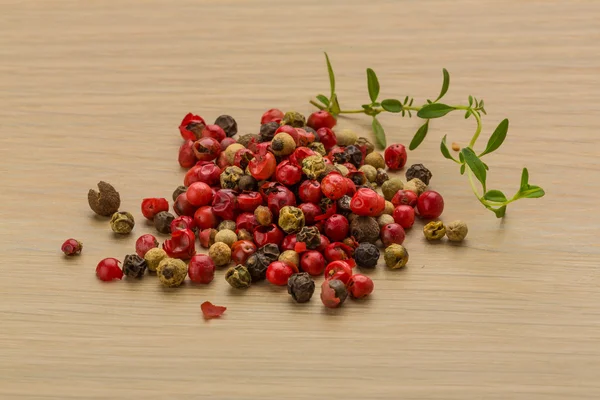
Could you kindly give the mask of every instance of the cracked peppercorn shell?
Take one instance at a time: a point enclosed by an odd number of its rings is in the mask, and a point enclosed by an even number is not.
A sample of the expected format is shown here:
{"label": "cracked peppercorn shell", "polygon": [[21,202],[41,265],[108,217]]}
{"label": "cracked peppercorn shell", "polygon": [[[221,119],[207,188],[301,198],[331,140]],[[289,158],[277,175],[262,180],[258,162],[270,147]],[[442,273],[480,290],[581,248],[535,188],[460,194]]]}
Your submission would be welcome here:
{"label": "cracked peppercorn shell", "polygon": [[427,190],[427,186],[424,182],[417,178],[413,178],[404,185],[404,190],[408,190],[412,191],[418,195],[416,196],[420,196],[423,192]]}
{"label": "cracked peppercorn shell", "polygon": [[223,220],[225,221],[221,221],[217,227],[217,231],[219,231],[227,229],[233,231],[235,231],[236,227],[236,225],[235,221],[229,220]]}
{"label": "cracked peppercorn shell", "polygon": [[370,165],[376,168],[377,169],[381,168],[385,168],[385,161],[382,155],[378,152],[373,152],[369,153],[365,158],[364,163],[368,165]]}
{"label": "cracked peppercorn shell", "polygon": [[282,119],[280,124],[283,126],[284,125],[289,125],[295,128],[303,128],[306,124],[306,120],[305,116],[298,112],[294,111],[290,111],[285,113],[283,118]]}
{"label": "cracked peppercorn shell", "polygon": [[122,270],[124,274],[129,277],[136,278],[142,278],[147,268],[147,261],[136,254],[131,254],[125,256],[123,263]]}
{"label": "cracked peppercorn shell", "polygon": [[237,229],[237,234],[238,240],[246,240],[253,241],[253,236],[248,230],[244,229],[239,229],[238,231]]}
{"label": "cracked peppercorn shell", "polygon": [[345,195],[338,199],[337,202],[337,212],[347,217],[347,216],[351,214],[352,211],[350,206],[351,200],[351,196]]}
{"label": "cracked peppercorn shell", "polygon": [[288,280],[287,286],[288,292],[296,303],[304,303],[309,301],[314,293],[315,289],[315,283],[308,273],[298,273],[291,276]]}
{"label": "cracked peppercorn shell", "polygon": [[404,246],[397,244],[392,244],[385,249],[384,254],[384,260],[388,268],[395,269],[403,268],[407,263],[409,259],[409,255],[408,252]]}
{"label": "cracked peppercorn shell", "polygon": [[288,234],[293,233],[299,232],[303,228],[305,224],[305,220],[304,213],[299,208],[291,206],[283,206],[280,211],[278,220],[278,224],[281,229]]}
{"label": "cracked peppercorn shell", "polygon": [[174,191],[172,197],[174,202],[176,201],[180,194],[188,192],[187,191],[187,187],[182,185],[179,185]]}
{"label": "cracked peppercorn shell", "polygon": [[239,289],[243,289],[247,288],[251,285],[252,279],[250,273],[246,267],[242,265],[237,265],[228,269],[225,274],[225,280],[234,288]]}
{"label": "cracked peppercorn shell", "polygon": [[91,209],[97,214],[101,216],[109,217],[119,210],[120,204],[120,195],[112,185],[101,180],[97,185],[98,187],[98,192],[92,189],[89,190],[88,195],[88,202]]}
{"label": "cracked peppercorn shell", "polygon": [[414,178],[419,178],[424,184],[429,185],[432,174],[423,164],[413,164],[406,172],[406,178],[408,182]]}
{"label": "cracked peppercorn shell", "polygon": [[377,264],[380,257],[380,252],[376,245],[369,243],[362,243],[354,250],[354,258],[358,266],[362,268],[375,268]]}
{"label": "cracked peppercorn shell", "polygon": [[426,239],[430,241],[435,241],[440,240],[444,237],[446,233],[446,229],[442,221],[432,221],[428,223],[423,227],[423,232]]}
{"label": "cracked peppercorn shell", "polygon": [[468,233],[468,228],[465,222],[458,220],[450,223],[446,225],[446,235],[449,241],[454,242],[460,242],[464,240]]}
{"label": "cracked peppercorn shell", "polygon": [[379,239],[380,231],[379,225],[374,217],[360,216],[352,220],[350,224],[350,235],[354,237],[356,241],[360,243],[364,242],[375,243]]}
{"label": "cracked peppercorn shell", "polygon": [[135,223],[133,215],[128,212],[115,212],[111,218],[110,224],[111,228],[115,233],[120,234],[128,234],[134,229]]}
{"label": "cracked peppercorn shell", "polygon": [[238,184],[238,189],[241,191],[255,191],[257,188],[257,180],[253,177],[251,175],[245,174],[244,175],[240,177]]}
{"label": "cracked peppercorn shell", "polygon": [[377,169],[374,167],[370,165],[364,165],[360,167],[358,171],[364,173],[364,175],[369,182],[373,182],[376,180],[377,174]]}
{"label": "cracked peppercorn shell", "polygon": [[157,275],[160,281],[164,286],[169,287],[176,287],[181,285],[184,281],[187,275],[188,269],[186,263],[179,259],[165,258],[159,264],[157,271]]}
{"label": "cracked peppercorn shell", "polygon": [[238,130],[237,123],[234,118],[228,115],[221,115],[215,120],[214,124],[222,128],[228,137],[232,137],[236,135]]}
{"label": "cracked peppercorn shell", "polygon": [[241,145],[244,148],[248,148],[249,144],[253,142],[257,143],[260,142],[260,136],[257,134],[246,134],[240,136],[237,141],[237,144]]}
{"label": "cracked peppercorn shell", "polygon": [[165,234],[171,233],[171,222],[175,219],[174,215],[166,211],[162,211],[155,215],[153,221],[154,225],[158,232]]}
{"label": "cracked peppercorn shell", "polygon": [[[337,279],[331,280],[325,280],[321,287],[321,299],[325,306],[329,308],[336,308],[341,306],[344,302],[348,296],[348,292],[345,285],[342,281]],[[328,302],[324,295],[324,288],[327,284],[331,290],[332,288],[335,294],[335,298],[339,299],[339,302],[337,304],[333,305]]]}
{"label": "cracked peppercorn shell", "polygon": [[227,147],[224,152],[226,161],[227,161],[228,165],[232,165],[234,164],[235,154],[240,150],[245,148],[246,147],[239,143],[233,143]]}
{"label": "cracked peppercorn shell", "polygon": [[168,258],[167,253],[161,248],[152,248],[145,253],[144,260],[146,261],[148,270],[155,273],[160,263],[163,259]]}
{"label": "cracked peppercorn shell", "polygon": [[289,155],[294,152],[295,148],[296,148],[296,144],[292,136],[285,132],[281,132],[276,134],[271,142],[271,151],[277,156],[285,156]]}
{"label": "cracked peppercorn shell", "polygon": [[273,121],[261,125],[260,129],[259,138],[260,142],[265,142],[272,141],[275,135],[276,130],[280,127],[279,123]]}
{"label": "cracked peppercorn shell", "polygon": [[231,260],[231,249],[226,243],[220,242],[215,242],[209,249],[209,256],[213,261],[217,267],[223,266],[228,264]]}
{"label": "cracked peppercorn shell", "polygon": [[395,194],[400,190],[404,189],[404,184],[400,178],[392,178],[387,181],[383,183],[381,187],[382,193],[386,201],[391,201]]}

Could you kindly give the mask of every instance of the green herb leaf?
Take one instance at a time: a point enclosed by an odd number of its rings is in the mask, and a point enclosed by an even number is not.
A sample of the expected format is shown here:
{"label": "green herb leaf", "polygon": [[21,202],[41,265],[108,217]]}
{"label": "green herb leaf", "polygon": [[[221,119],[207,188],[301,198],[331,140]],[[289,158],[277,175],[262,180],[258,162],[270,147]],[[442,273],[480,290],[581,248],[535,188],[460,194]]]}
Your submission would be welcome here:
{"label": "green herb leaf", "polygon": [[379,94],[380,88],[379,84],[378,79],[375,73],[371,68],[367,68],[366,72],[367,72],[368,89],[370,100],[375,103]]}
{"label": "green herb leaf", "polygon": [[506,209],[506,205],[503,206],[497,209],[491,209],[495,214],[497,218],[501,218],[505,216]]}
{"label": "green herb leaf", "polygon": [[468,98],[469,106],[472,106],[473,104],[473,98],[470,94]]}
{"label": "green herb leaf", "polygon": [[429,119],[438,118],[443,116],[456,109],[455,108],[444,104],[438,103],[432,103],[434,104],[425,105],[418,111],[417,116],[424,119]]}
{"label": "green herb leaf", "polygon": [[441,91],[439,96],[438,97],[435,101],[436,102],[442,98],[446,93],[448,90],[450,82],[450,77],[448,72],[444,67],[443,72],[443,83]]}
{"label": "green herb leaf", "polygon": [[335,77],[329,58],[327,53],[325,51],[326,62],[329,76],[330,84],[330,94],[331,92],[330,98],[333,103],[333,99],[335,92]]}
{"label": "green herb leaf", "polygon": [[386,146],[386,139],[384,130],[377,118],[373,117],[372,126],[375,137],[379,145],[383,150]]}
{"label": "green herb leaf", "polygon": [[320,94],[316,96],[316,97],[321,103],[328,107],[330,103],[329,99],[325,96],[321,94]]}
{"label": "green herb leaf", "polygon": [[398,113],[402,111],[402,104],[399,100],[393,99],[386,99],[381,102],[381,104],[382,108],[387,111],[390,112],[394,113]]}
{"label": "green herb leaf", "polygon": [[508,119],[504,119],[497,127],[494,132],[489,139],[486,148],[479,156],[480,157],[484,155],[492,152],[499,148],[502,144],[506,137],[508,128],[509,127],[509,123]]}
{"label": "green herb leaf", "polygon": [[471,115],[471,111],[469,110],[467,110],[465,114],[465,117],[463,118],[468,119]]}
{"label": "green herb leaf", "polygon": [[363,103],[362,108],[366,110],[370,110],[372,108],[370,104],[364,104]]}
{"label": "green herb leaf", "polygon": [[520,190],[525,190],[528,186],[528,182],[529,176],[527,168],[523,168],[522,172],[520,188],[522,189]]}
{"label": "green herb leaf", "polygon": [[377,102],[376,102],[372,103],[373,108],[374,107],[378,107],[381,106],[381,103]]}
{"label": "green herb leaf", "polygon": [[501,203],[507,201],[507,199],[505,195],[501,191],[497,190],[490,190],[485,193],[484,198],[484,199],[495,202]]}
{"label": "green herb leaf", "polygon": [[465,162],[469,167],[477,179],[479,180],[483,187],[484,191],[486,190],[486,169],[481,160],[477,156],[471,148],[467,147],[461,150],[461,154],[463,154]]}
{"label": "green herb leaf", "polygon": [[544,196],[545,192],[541,187],[533,185],[528,185],[528,188],[525,190],[520,190],[518,196],[524,198],[539,198]]}
{"label": "green herb leaf", "polygon": [[330,107],[330,112],[335,116],[337,116],[340,112],[341,110],[339,104],[338,99],[336,94],[334,94],[331,100]]}
{"label": "green herb leaf", "polygon": [[463,175],[464,175],[465,171],[465,164],[462,164],[460,168],[460,174]]}
{"label": "green herb leaf", "polygon": [[464,161],[464,157],[462,153],[463,152],[459,152],[459,158],[460,162],[464,164],[465,160]]}
{"label": "green herb leaf", "polygon": [[412,150],[416,149],[422,142],[426,136],[428,131],[428,125],[429,121],[427,120],[417,131],[414,136],[409,146],[409,149]]}
{"label": "green herb leaf", "polygon": [[440,145],[440,150],[444,157],[448,159],[456,161],[452,156],[449,151],[446,140],[447,135],[444,135]]}

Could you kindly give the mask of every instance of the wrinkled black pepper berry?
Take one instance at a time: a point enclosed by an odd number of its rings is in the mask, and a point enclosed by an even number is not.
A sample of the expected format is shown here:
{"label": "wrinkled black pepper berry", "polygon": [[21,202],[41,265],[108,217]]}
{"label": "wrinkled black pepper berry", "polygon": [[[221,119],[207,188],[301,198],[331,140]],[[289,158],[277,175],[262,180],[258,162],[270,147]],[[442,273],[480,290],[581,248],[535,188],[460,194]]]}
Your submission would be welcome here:
{"label": "wrinkled black pepper berry", "polygon": [[344,150],[343,152],[339,152],[335,153],[333,157],[334,159],[334,163],[341,164],[348,162],[349,162],[349,156]]}
{"label": "wrinkled black pepper berry", "polygon": [[277,245],[273,244],[267,244],[259,249],[247,259],[246,266],[252,278],[252,282],[256,282],[265,279],[267,269],[270,264],[278,259],[280,253]]}
{"label": "wrinkled black pepper berry", "polygon": [[351,197],[347,195],[343,195],[337,202],[337,212],[345,216],[346,216],[352,212],[350,207]]}
{"label": "wrinkled black pepper berry", "polygon": [[122,269],[124,274],[129,277],[136,278],[142,278],[147,268],[147,263],[145,259],[140,257],[136,254],[131,254],[125,256]]}
{"label": "wrinkled black pepper berry", "polygon": [[215,120],[215,124],[221,127],[225,132],[228,137],[232,137],[236,135],[238,130],[237,123],[234,118],[228,115],[221,115]]}
{"label": "wrinkled black pepper berry", "polygon": [[384,169],[380,168],[378,168],[377,171],[375,181],[376,184],[381,186],[385,182],[389,180],[389,177],[387,173]]}
{"label": "wrinkled black pepper berry", "polygon": [[298,273],[291,276],[288,280],[287,289],[288,287],[288,292],[296,302],[301,303],[308,302],[311,298],[315,290],[315,283],[312,279],[308,273]]}
{"label": "wrinkled black pepper berry", "polygon": [[174,202],[175,201],[176,201],[180,194],[184,193],[187,191],[187,187],[183,186],[178,186],[173,193],[172,197]]}
{"label": "wrinkled black pepper berry", "polygon": [[414,164],[406,171],[406,177],[407,181],[417,178],[427,185],[429,185],[430,180],[432,177],[432,173],[422,164]]}
{"label": "wrinkled black pepper berry", "polygon": [[260,131],[259,136],[260,134],[260,142],[267,142],[272,140],[275,135],[275,131],[280,127],[279,123],[275,122],[270,122],[265,124],[261,125]]}
{"label": "wrinkled black pepper berry", "polygon": [[320,233],[316,226],[304,226],[297,235],[296,238],[297,242],[302,242],[306,244],[307,248],[311,249],[315,249],[319,246],[321,242]]}
{"label": "wrinkled black pepper berry", "polygon": [[357,146],[351,145],[346,147],[345,152],[350,163],[352,164],[357,168],[358,168],[362,165],[363,155],[361,151]]}
{"label": "wrinkled black pepper berry", "polygon": [[354,254],[355,260],[358,266],[364,268],[375,268],[380,256],[380,252],[376,245],[369,243],[361,243],[355,250]]}
{"label": "wrinkled black pepper berry", "polygon": [[356,172],[351,172],[348,176],[354,183],[356,186],[364,185],[368,182],[364,173],[365,172],[358,171]]}
{"label": "wrinkled black pepper berry", "polygon": [[154,220],[154,225],[158,232],[162,233],[167,234],[171,233],[171,222],[175,219],[174,215],[166,211],[162,211],[155,215]]}
{"label": "wrinkled black pepper berry", "polygon": [[238,182],[239,190],[244,191],[255,191],[257,188],[257,182],[255,178],[250,175],[243,175]]}

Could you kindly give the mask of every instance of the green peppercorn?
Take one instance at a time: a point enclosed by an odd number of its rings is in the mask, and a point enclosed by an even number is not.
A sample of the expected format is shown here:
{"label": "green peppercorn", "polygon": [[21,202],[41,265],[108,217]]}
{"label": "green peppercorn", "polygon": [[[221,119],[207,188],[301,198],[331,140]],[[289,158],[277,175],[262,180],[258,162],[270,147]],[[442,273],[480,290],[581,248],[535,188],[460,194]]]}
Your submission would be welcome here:
{"label": "green peppercorn", "polygon": [[271,149],[275,155],[280,156],[285,156],[291,154],[296,149],[296,144],[292,136],[285,132],[277,133],[271,142]]}
{"label": "green peppercorn", "polygon": [[239,229],[238,231],[237,229],[237,234],[238,240],[248,240],[253,241],[253,235],[245,229]]}
{"label": "green peppercorn", "polygon": [[133,229],[135,225],[134,217],[128,212],[115,212],[111,218],[110,225],[113,231],[118,234],[129,234]]}
{"label": "green peppercorn", "polygon": [[346,177],[349,173],[350,172],[348,168],[345,165],[341,164],[334,164],[334,167],[342,176]]}
{"label": "green peppercorn", "polygon": [[176,287],[181,285],[184,281],[187,275],[187,271],[188,271],[186,263],[179,259],[165,258],[159,264],[157,271],[157,275],[160,281],[164,286],[169,287]]}
{"label": "green peppercorn", "polygon": [[421,180],[425,185],[429,185],[430,180],[432,177],[432,173],[422,164],[413,164],[406,172],[406,177],[407,181],[417,178]]}
{"label": "green peppercorn", "polygon": [[305,158],[302,162],[302,171],[306,174],[309,179],[317,179],[325,170],[325,164],[321,155],[313,155]]}
{"label": "green peppercorn", "polygon": [[376,175],[375,182],[376,184],[381,186],[382,185],[387,181],[389,180],[389,176],[385,170],[381,168],[377,168],[379,169],[376,169]]}
{"label": "green peppercorn", "polygon": [[361,243],[355,250],[354,254],[354,258],[358,266],[362,268],[375,268],[378,262],[380,256],[380,252],[376,245],[369,243]]}
{"label": "green peppercorn", "polygon": [[259,206],[254,210],[254,215],[258,223],[263,226],[267,226],[271,224],[273,215],[269,208],[266,206]]}
{"label": "green peppercorn", "polygon": [[229,264],[231,257],[231,248],[226,243],[220,242],[215,242],[209,249],[209,256],[213,261],[217,267],[222,266]]}
{"label": "green peppercorn", "polygon": [[214,124],[220,126],[224,131],[228,137],[232,137],[236,135],[238,130],[237,123],[234,118],[228,115],[221,115],[215,120]]}
{"label": "green peppercorn", "polygon": [[358,216],[360,217],[354,218],[350,224],[350,235],[354,237],[356,241],[360,243],[364,242],[375,243],[379,239],[380,231],[379,225],[374,217]]}
{"label": "green peppercorn", "polygon": [[384,255],[384,259],[388,267],[392,269],[398,269],[404,267],[407,263],[409,259],[409,255],[407,250],[401,245],[397,244],[392,244],[385,249]]}
{"label": "green peppercorn", "polygon": [[363,137],[359,137],[354,144],[356,146],[360,148],[365,147],[367,156],[368,155],[374,151],[374,146],[368,139]]}
{"label": "green peppercorn", "polygon": [[299,208],[291,206],[285,206],[281,208],[279,216],[278,224],[284,232],[288,233],[292,233],[299,232],[305,224],[305,218],[303,212]]}
{"label": "green peppercorn", "polygon": [[442,239],[446,233],[446,229],[441,221],[432,221],[424,226],[423,231],[424,235],[428,241],[436,241]]}
{"label": "green peppercorn", "polygon": [[424,182],[417,178],[413,178],[404,185],[404,189],[412,191],[418,195],[416,196],[418,196],[424,192],[427,188],[427,186]]}
{"label": "green peppercorn", "polygon": [[227,166],[223,171],[220,176],[221,187],[225,189],[238,189],[238,184],[240,179],[244,174],[243,170],[236,166]]}
{"label": "green peppercorn", "polygon": [[111,216],[118,211],[120,204],[120,195],[112,185],[101,180],[97,185],[99,190],[98,192],[92,189],[89,190],[88,195],[88,202],[90,207],[96,214],[107,217]]}
{"label": "green peppercorn", "polygon": [[404,189],[404,184],[400,178],[392,178],[383,183],[381,187],[382,192],[385,200],[391,201],[395,194],[400,190]]}
{"label": "green peppercorn", "polygon": [[374,167],[370,165],[364,165],[359,168],[359,172],[363,172],[365,177],[369,182],[373,182],[376,180],[377,174],[377,169]]}
{"label": "green peppercorn", "polygon": [[322,156],[325,156],[327,153],[323,144],[315,141],[309,144],[308,147],[309,148]]}
{"label": "green peppercorn", "polygon": [[315,226],[309,226],[311,227],[304,226],[297,235],[296,238],[297,242],[302,242],[306,244],[307,248],[312,249],[316,249],[321,243],[321,241],[319,229]]}
{"label": "green peppercorn", "polygon": [[175,219],[174,215],[166,211],[162,211],[155,215],[153,221],[154,225],[158,232],[165,234],[171,233],[171,222]]}
{"label": "green peppercorn", "polygon": [[306,120],[304,116],[300,113],[294,111],[290,111],[285,113],[283,118],[281,121],[281,125],[289,125],[295,128],[301,128],[305,126],[306,124]]}
{"label": "green peppercorn", "polygon": [[392,202],[386,200],[385,202],[385,206],[383,214],[393,215],[393,212],[395,208]]}
{"label": "green peppercorn", "polygon": [[258,143],[261,141],[261,137],[259,135],[255,134],[244,134],[246,135],[242,135],[238,138],[237,143],[245,148],[248,148],[251,143]]}
{"label": "green peppercorn", "polygon": [[122,271],[126,276],[134,278],[142,278],[145,272],[147,267],[147,263],[145,259],[136,254],[131,254],[125,256],[123,263]]}
{"label": "green peppercorn", "polygon": [[217,231],[225,230],[225,229],[233,231],[235,231],[236,227],[236,225],[235,221],[229,220],[225,220],[221,222],[220,222],[217,228]]}
{"label": "green peppercorn", "polygon": [[242,265],[238,265],[230,268],[226,271],[225,280],[234,288],[239,289],[243,289],[247,288],[251,285],[252,279],[250,273],[246,267]]}
{"label": "green peppercorn", "polygon": [[378,217],[377,221],[380,227],[380,228],[386,225],[390,224],[395,223],[393,216],[385,213],[384,214],[379,217]]}
{"label": "green peppercorn", "polygon": [[262,124],[260,128],[260,132],[259,136],[261,142],[267,142],[272,140],[275,135],[276,130],[280,127],[279,123],[273,121],[265,124]]}
{"label": "green peppercorn", "polygon": [[187,187],[183,186],[178,186],[173,193],[172,197],[174,202],[175,201],[176,201],[180,194],[188,192],[187,191]]}
{"label": "green peppercorn", "polygon": [[167,253],[161,248],[152,248],[146,252],[144,258],[147,264],[148,270],[155,273],[160,263],[163,259],[168,258]]}
{"label": "green peppercorn", "polygon": [[343,130],[336,131],[336,133],[337,145],[343,147],[352,145],[356,142],[358,138],[357,134],[353,131],[348,129],[341,129]]}
{"label": "green peppercorn", "polygon": [[315,283],[312,279],[309,274],[304,272],[295,274],[290,277],[287,284],[288,292],[294,300],[298,303],[303,303],[308,302],[311,298],[315,290]]}
{"label": "green peppercorn", "polygon": [[468,233],[468,228],[465,222],[459,220],[449,223],[446,227],[446,235],[449,241],[454,242],[460,242],[464,240]]}
{"label": "green peppercorn", "polygon": [[297,268],[299,265],[299,255],[296,251],[292,250],[287,250],[283,252],[282,252],[278,258],[278,261],[286,262],[295,265]]}
{"label": "green peppercorn", "polygon": [[242,144],[238,143],[233,143],[227,147],[224,152],[225,153],[225,157],[229,165],[233,165],[234,163],[235,154],[240,150],[245,148]]}
{"label": "green peppercorn", "polygon": [[370,165],[376,168],[376,169],[381,168],[385,168],[385,162],[383,157],[380,153],[376,152],[372,152],[372,153],[366,155],[364,162],[365,164]]}
{"label": "green peppercorn", "polygon": [[228,246],[231,247],[238,239],[236,233],[232,230],[227,229],[223,229],[218,232],[215,237],[215,243],[224,243]]}

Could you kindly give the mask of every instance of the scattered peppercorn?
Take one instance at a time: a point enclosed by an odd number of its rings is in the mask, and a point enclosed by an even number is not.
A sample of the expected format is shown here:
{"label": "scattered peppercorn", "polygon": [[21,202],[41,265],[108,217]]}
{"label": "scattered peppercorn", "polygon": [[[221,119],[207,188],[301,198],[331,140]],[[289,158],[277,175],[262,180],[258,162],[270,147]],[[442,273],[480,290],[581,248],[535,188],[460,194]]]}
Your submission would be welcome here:
{"label": "scattered peppercorn", "polygon": [[450,223],[446,225],[446,235],[449,241],[456,242],[460,242],[464,240],[468,233],[468,228],[465,222],[458,220]]}
{"label": "scattered peppercorn", "polygon": [[378,217],[377,221],[380,227],[392,223],[396,222],[395,221],[392,215],[385,213]]}
{"label": "scattered peppercorn", "polygon": [[362,151],[356,146],[354,145],[350,145],[345,148],[345,152],[347,155],[348,161],[357,168],[358,168],[362,165],[363,161],[363,155]]}
{"label": "scattered peppercorn", "polygon": [[239,289],[243,289],[247,288],[251,285],[252,279],[250,273],[246,267],[242,265],[237,265],[228,269],[225,274],[225,280],[234,288]]}
{"label": "scattered peppercorn", "polygon": [[127,276],[133,278],[142,278],[145,272],[147,267],[147,263],[145,259],[136,254],[131,254],[125,256],[123,263],[122,272]]}
{"label": "scattered peppercorn", "polygon": [[188,268],[185,262],[179,259],[169,258],[164,258],[159,264],[157,270],[157,275],[160,281],[164,286],[169,287],[176,287],[181,285],[184,281],[187,275]]}
{"label": "scattered peppercorn", "polygon": [[295,128],[301,128],[305,126],[306,125],[306,121],[305,116],[300,113],[294,111],[290,111],[285,113],[283,119],[282,119],[280,124],[283,125],[289,125]]}
{"label": "scattered peppercorn", "polygon": [[98,192],[92,189],[89,190],[88,195],[88,202],[90,207],[96,214],[108,217],[117,212],[120,206],[120,196],[113,186],[101,180],[97,185],[99,190]]}
{"label": "scattered peppercorn", "polygon": [[326,308],[336,308],[342,305],[347,298],[348,294],[345,284],[341,281],[337,279],[330,280],[325,280],[321,286],[321,299]]}
{"label": "scattered peppercorn", "polygon": [[350,205],[351,201],[351,197],[347,195],[343,195],[340,199],[337,200],[337,212],[343,214],[341,215],[348,216],[352,211]]}
{"label": "scattered peppercorn", "polygon": [[214,262],[216,267],[224,266],[230,263],[231,257],[231,250],[230,246],[225,243],[221,242],[216,242],[209,248],[209,256]]}
{"label": "scattered peppercorn", "polygon": [[233,230],[228,229],[219,230],[215,237],[215,243],[220,243],[218,242],[224,243],[228,246],[231,247],[238,239],[237,235],[236,234]]}
{"label": "scattered peppercorn", "polygon": [[409,259],[409,254],[405,247],[399,244],[393,244],[385,249],[384,255],[384,259],[388,268],[394,269],[398,269],[404,267],[407,263]]}
{"label": "scattered peppercorn", "polygon": [[242,169],[236,166],[229,166],[224,169],[220,176],[221,187],[225,189],[237,189],[240,178],[245,174]]}
{"label": "scattered peppercorn", "polygon": [[157,231],[164,234],[168,234],[171,233],[171,222],[175,219],[174,215],[168,212],[164,211],[155,215],[154,220],[154,225]]}
{"label": "scattered peppercorn", "polygon": [[238,130],[237,123],[234,118],[228,115],[221,115],[215,120],[214,124],[220,126],[225,132],[228,137],[232,137],[236,135]]}
{"label": "scattered peppercorn", "polygon": [[343,129],[340,131],[336,131],[336,137],[338,146],[344,147],[346,146],[353,145],[358,140],[358,136],[357,135],[354,131],[347,129]]}
{"label": "scattered peppercorn", "polygon": [[128,234],[134,229],[135,223],[133,215],[128,212],[115,212],[111,218],[110,224],[111,228],[115,233],[120,234]]}
{"label": "scattered peppercorn", "polygon": [[208,228],[201,231],[200,232],[198,236],[199,236],[199,241],[202,247],[206,248],[210,248],[215,242],[215,237],[218,232],[216,229],[212,228]]}
{"label": "scattered peppercorn", "polygon": [[100,280],[105,281],[111,281],[117,279],[119,280],[122,279],[123,273],[120,267],[119,268],[120,261],[114,258],[105,258],[99,262],[96,268],[96,275]]}
{"label": "scattered peppercorn", "polygon": [[286,233],[294,233],[299,232],[303,228],[305,224],[305,220],[303,212],[299,208],[291,206],[286,206],[280,209],[278,224]]}
{"label": "scattered peppercorn", "polygon": [[455,142],[453,142],[451,146],[453,151],[457,151],[456,152],[460,151],[461,148],[459,143]]}
{"label": "scattered peppercorn", "polygon": [[267,142],[272,141],[275,135],[276,130],[280,127],[279,123],[278,123],[274,121],[263,124],[262,124],[260,128],[260,134],[259,132],[261,142]]}
{"label": "scattered peppercorn", "polygon": [[[312,150],[318,154],[322,156],[325,156],[327,153],[324,145],[322,144],[324,143],[317,142],[313,142],[308,145],[308,148]],[[319,137],[317,136],[316,136],[317,138]]]}
{"label": "scattered peppercorn", "polygon": [[406,172],[406,178],[408,182],[414,178],[419,178],[425,185],[429,185],[432,174],[423,164],[413,164]]}
{"label": "scattered peppercorn", "polygon": [[368,154],[367,155],[364,161],[366,165],[370,165],[377,169],[384,168],[385,168],[385,162],[383,157],[380,153],[376,152],[372,152]]}
{"label": "scattered peppercorn", "polygon": [[160,263],[163,259],[167,258],[167,253],[163,249],[159,248],[153,248],[148,250],[144,256],[144,260],[146,261],[148,270],[155,273]]}
{"label": "scattered peppercorn", "polygon": [[266,206],[259,206],[254,210],[254,215],[258,223],[263,226],[267,226],[271,224],[273,215],[269,208]]}
{"label": "scattered peppercorn", "polygon": [[260,142],[261,137],[259,135],[255,134],[247,134],[240,136],[237,141],[237,144],[241,145],[243,147],[238,147],[234,148],[236,153],[237,152],[242,148],[248,148],[252,147],[252,144],[256,144]]}
{"label": "scattered peppercorn", "polygon": [[303,303],[308,302],[311,298],[314,292],[315,288],[315,283],[307,272],[293,274],[288,280],[287,284],[288,292],[294,300],[298,303]]}
{"label": "scattered peppercorn", "polygon": [[367,155],[373,152],[374,150],[374,146],[367,138],[363,137],[359,137],[355,142],[354,145],[361,149],[361,151],[364,147],[365,153]]}
{"label": "scattered peppercorn", "polygon": [[374,167],[370,165],[364,165],[359,168],[359,171],[363,173],[366,178],[369,182],[373,182],[376,180],[377,174],[377,169]]}
{"label": "scattered peppercorn", "polygon": [[238,184],[238,189],[241,191],[252,191],[256,190],[257,186],[257,180],[253,177],[250,175],[244,175],[240,177]]}
{"label": "scattered peppercorn", "polygon": [[61,249],[61,251],[67,256],[79,255],[81,253],[83,245],[82,242],[78,241],[74,239],[68,239],[62,244]]}
{"label": "scattered peppercorn", "polygon": [[350,225],[350,235],[354,237],[359,243],[365,242],[374,243],[379,239],[380,229],[376,219],[372,217],[360,216],[352,221]]}
{"label": "scattered peppercorn", "polygon": [[381,187],[383,195],[386,200],[391,201],[394,196],[400,190],[404,189],[404,184],[400,178],[393,178],[384,182]]}
{"label": "scattered peppercorn", "polygon": [[384,184],[385,182],[389,180],[389,176],[385,170],[381,168],[378,168],[376,171],[375,183],[380,186]]}
{"label": "scattered peppercorn", "polygon": [[353,274],[347,284],[347,289],[351,297],[355,299],[361,299],[371,294],[374,288],[374,284],[371,278],[365,275],[361,274]]}
{"label": "scattered peppercorn", "polygon": [[245,264],[252,278],[252,282],[256,282],[265,279],[267,269],[270,264],[278,259],[280,253],[277,245],[273,244],[267,244],[260,248],[253,254],[249,257]]}
{"label": "scattered peppercorn", "polygon": [[295,148],[296,148],[296,144],[293,138],[289,134],[284,132],[279,132],[281,133],[276,134],[271,142],[271,148],[274,154],[278,156],[284,156],[289,155],[294,152]]}
{"label": "scattered peppercorn", "polygon": [[430,241],[436,241],[441,239],[445,236],[446,230],[442,222],[440,221],[431,221],[424,226],[423,231],[425,238]]}
{"label": "scattered peppercorn", "polygon": [[413,178],[404,185],[404,190],[408,190],[413,192],[417,194],[417,196],[421,195],[423,192],[427,190],[427,185],[422,181],[418,178]]}

